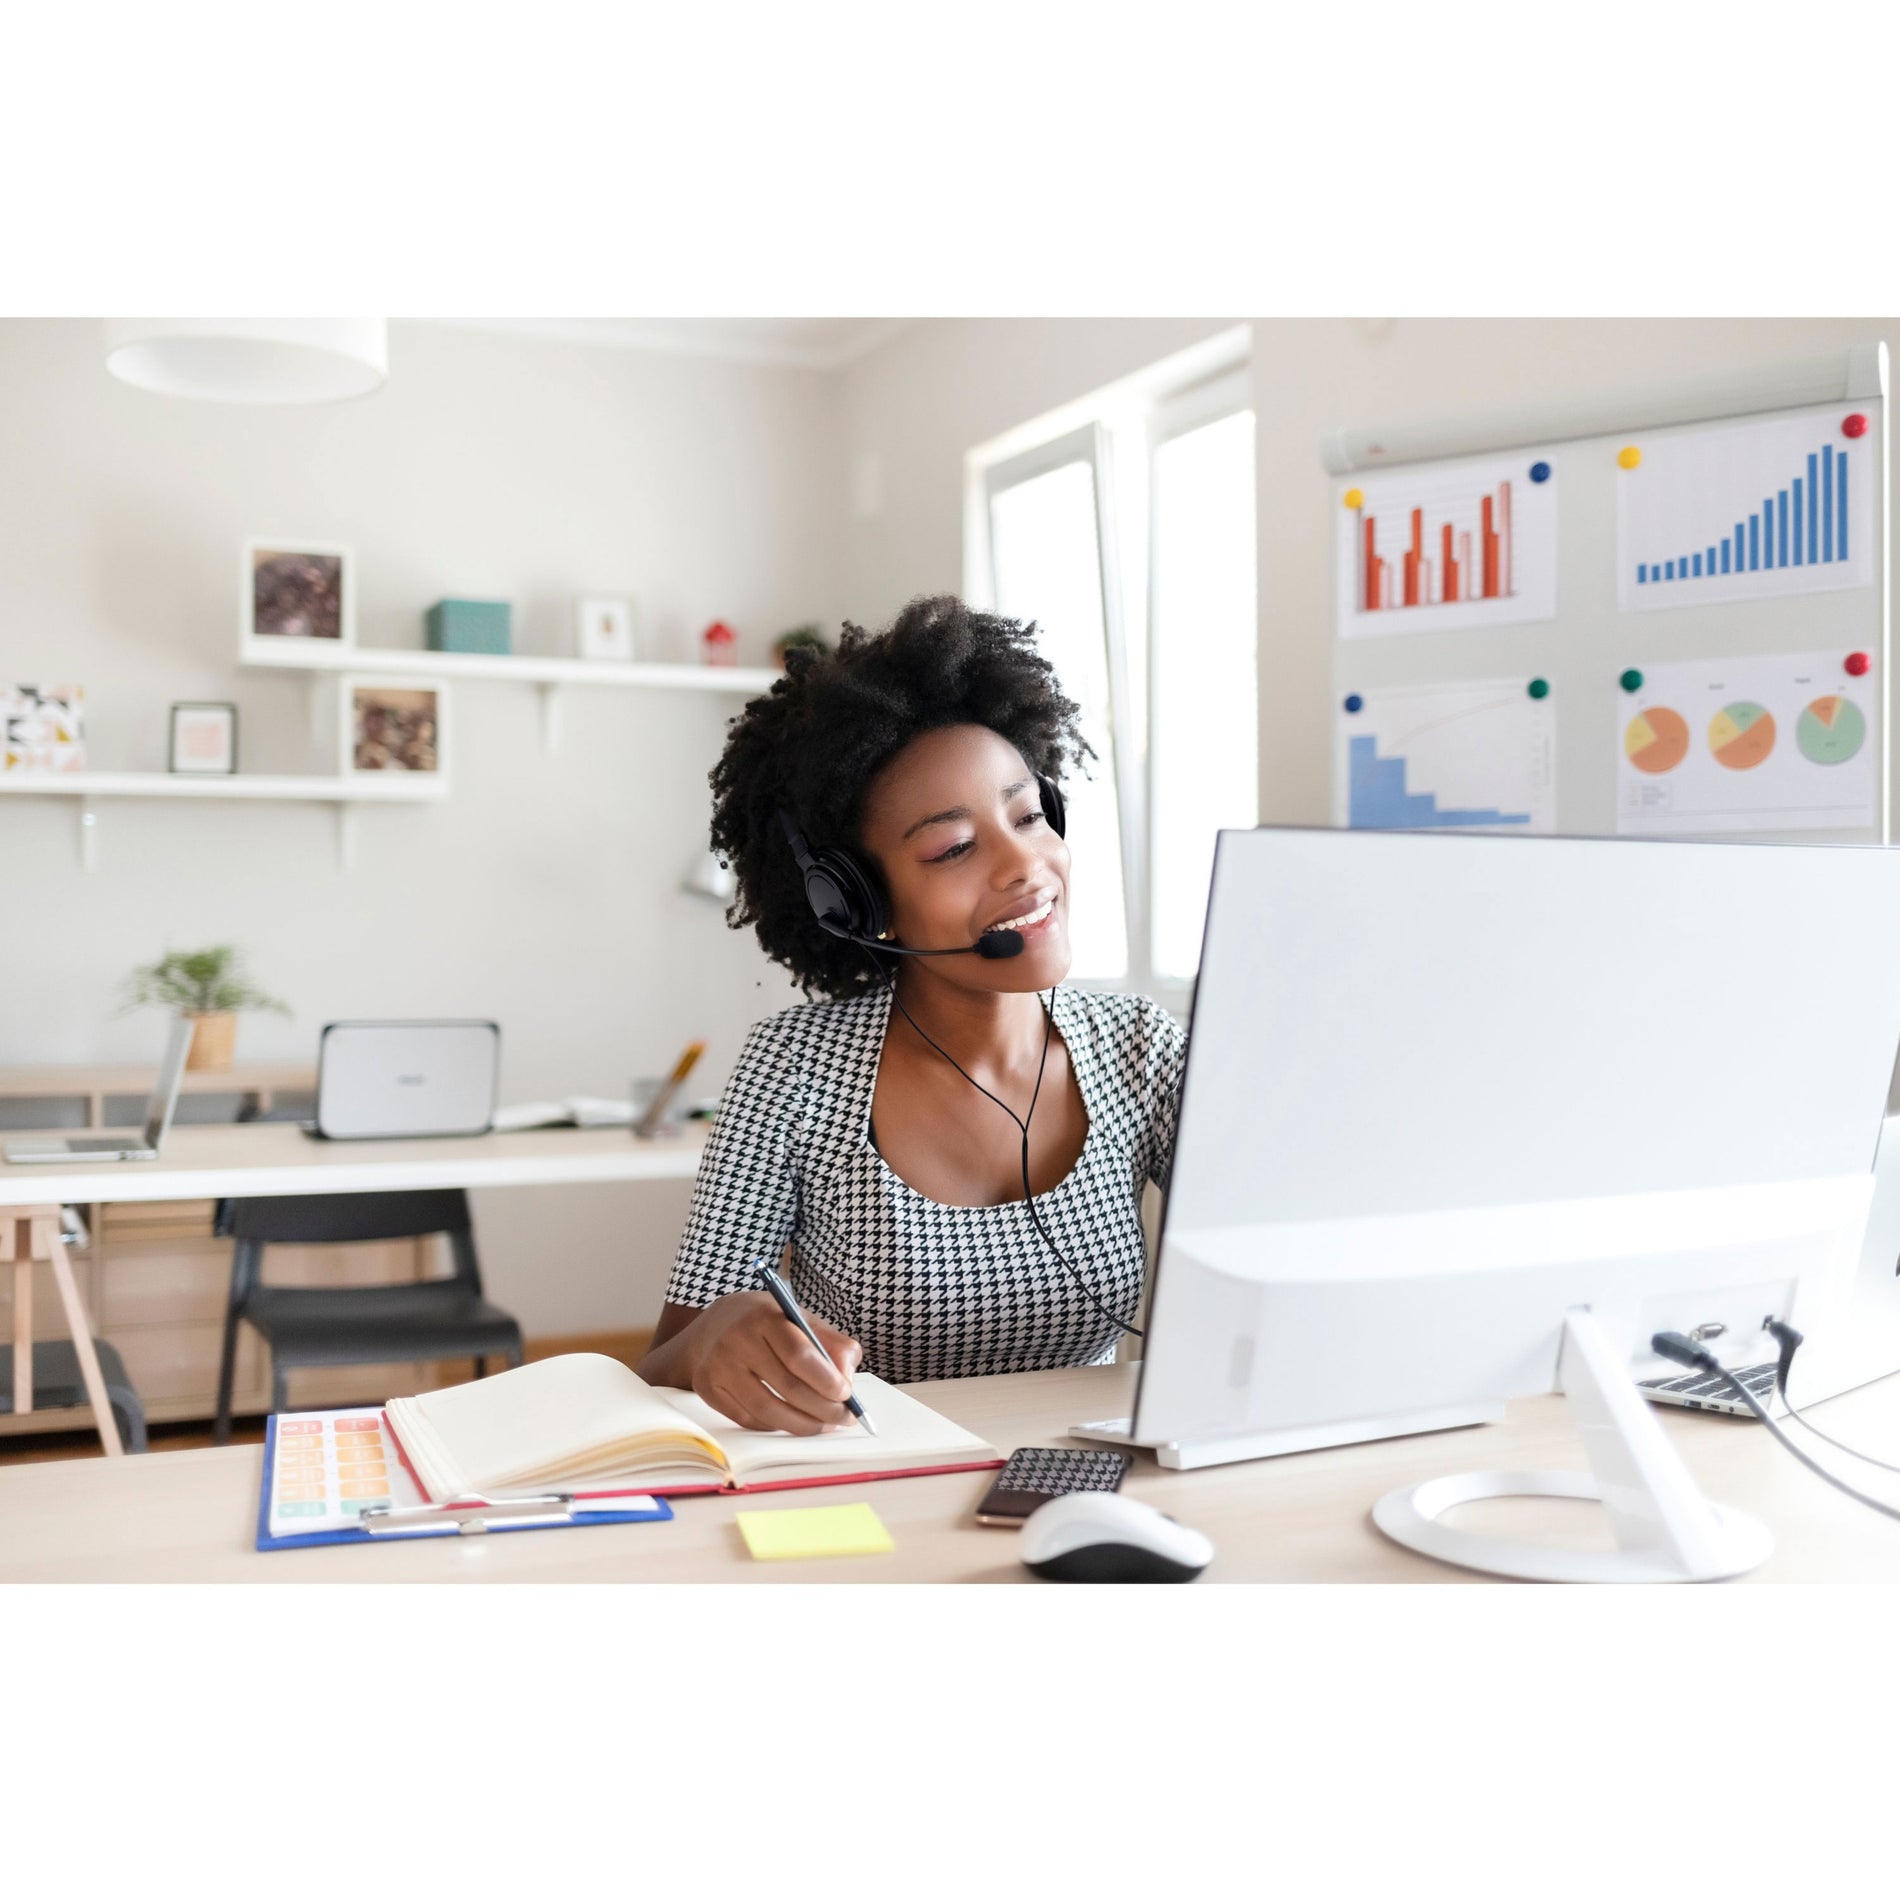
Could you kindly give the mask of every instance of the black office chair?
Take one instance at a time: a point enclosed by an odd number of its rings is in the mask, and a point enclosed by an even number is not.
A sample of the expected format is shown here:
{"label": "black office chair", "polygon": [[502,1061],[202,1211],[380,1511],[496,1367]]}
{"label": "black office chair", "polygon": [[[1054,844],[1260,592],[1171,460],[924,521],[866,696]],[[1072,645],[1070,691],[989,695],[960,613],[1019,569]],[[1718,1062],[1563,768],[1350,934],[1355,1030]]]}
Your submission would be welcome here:
{"label": "black office chair", "polygon": [[[83,1407],[89,1403],[76,1348],[70,1339],[37,1342],[33,1347],[33,1403],[35,1413]],[[109,1406],[115,1416],[122,1446],[129,1454],[148,1451],[147,1424],[142,1404],[116,1349],[106,1339],[93,1339]],[[12,1351],[0,1349],[0,1415],[14,1411]]]}
{"label": "black office chair", "polygon": [[[229,1443],[237,1334],[240,1322],[248,1322],[263,1336],[272,1357],[272,1413],[286,1409],[286,1373],[298,1367],[365,1365],[397,1361],[472,1358],[480,1378],[491,1355],[518,1366],[525,1360],[522,1335],[516,1320],[484,1298],[465,1192],[454,1190],[243,1198],[220,1203],[215,1230],[235,1240],[219,1381],[216,1443]],[[270,1244],[333,1244],[422,1237],[442,1233],[450,1239],[455,1272],[445,1279],[357,1287],[289,1288],[262,1284],[263,1251]]]}

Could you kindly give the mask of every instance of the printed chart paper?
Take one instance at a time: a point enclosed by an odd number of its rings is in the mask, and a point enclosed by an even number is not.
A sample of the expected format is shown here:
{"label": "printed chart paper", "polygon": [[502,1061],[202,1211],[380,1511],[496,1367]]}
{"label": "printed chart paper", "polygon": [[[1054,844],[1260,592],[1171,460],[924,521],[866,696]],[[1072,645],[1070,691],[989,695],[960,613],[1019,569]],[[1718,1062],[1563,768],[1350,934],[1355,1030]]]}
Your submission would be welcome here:
{"label": "printed chart paper", "polygon": [[1532,452],[1480,461],[1419,465],[1335,482],[1337,630],[1340,638],[1443,631],[1550,619],[1556,612],[1556,480],[1549,460]]}
{"label": "printed chart paper", "polygon": [[1840,651],[1640,667],[1643,685],[1623,698],[1618,734],[1618,832],[1629,836],[1876,828],[1878,784],[1874,711],[1880,687],[1874,671],[1853,678],[1844,671]]}
{"label": "printed chart paper", "polygon": [[[1874,581],[1873,470],[1876,434],[1864,409],[1847,402],[1654,437],[1634,436],[1626,446],[1641,452],[1635,468],[1615,468],[1618,524],[1618,602],[1624,610],[1666,609],[1868,586]],[[1855,417],[1861,418],[1861,434],[1846,433]]]}
{"label": "printed chart paper", "polygon": [[400,1508],[428,1503],[387,1440],[381,1406],[324,1413],[281,1415],[277,1424],[269,1530],[271,1536],[297,1536],[359,1528],[360,1513],[374,1503]]}
{"label": "printed chart paper", "polygon": [[1478,830],[1548,834],[1555,830],[1554,729],[1549,698],[1531,698],[1526,677],[1350,693],[1342,700],[1336,728],[1336,815],[1350,828]]}

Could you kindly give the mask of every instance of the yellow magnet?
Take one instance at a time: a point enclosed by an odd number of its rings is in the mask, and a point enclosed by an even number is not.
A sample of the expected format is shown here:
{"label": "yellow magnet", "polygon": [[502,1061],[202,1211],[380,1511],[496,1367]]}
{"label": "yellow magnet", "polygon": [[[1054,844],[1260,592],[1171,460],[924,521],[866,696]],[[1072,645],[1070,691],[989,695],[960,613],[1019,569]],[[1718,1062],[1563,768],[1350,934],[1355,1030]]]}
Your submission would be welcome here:
{"label": "yellow magnet", "polygon": [[1362,490],[1355,487],[1346,491],[1343,498],[1344,506],[1355,511],[1363,506],[1364,498]]}
{"label": "yellow magnet", "polygon": [[1634,445],[1629,445],[1620,450],[1617,457],[1618,465],[1625,470],[1630,470],[1639,466],[1642,460],[1642,451]]}

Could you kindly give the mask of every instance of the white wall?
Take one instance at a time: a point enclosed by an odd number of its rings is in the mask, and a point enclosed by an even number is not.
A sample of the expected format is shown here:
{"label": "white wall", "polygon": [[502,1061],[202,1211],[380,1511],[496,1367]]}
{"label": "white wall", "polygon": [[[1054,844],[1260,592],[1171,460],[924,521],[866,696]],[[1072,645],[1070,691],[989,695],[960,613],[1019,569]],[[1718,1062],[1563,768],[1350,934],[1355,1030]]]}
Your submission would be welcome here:
{"label": "white wall", "polygon": [[[240,543],[254,533],[347,542],[358,559],[360,643],[419,646],[423,610],[444,594],[514,601],[517,650],[565,650],[572,595],[623,592],[639,601],[646,657],[685,659],[709,619],[733,623],[753,664],[786,626],[841,617],[835,387],[826,374],[397,324],[387,386],[368,400],[305,410],[229,408],[149,396],[107,376],[93,322],[2,321],[0,333],[0,680],[80,682],[86,689],[91,763],[100,769],[163,770],[169,701],[236,700],[245,770],[313,770],[305,676],[241,672],[234,663]],[[0,815],[0,1064],[154,1059],[158,1019],[112,1014],[124,972],[167,948],[233,940],[296,1015],[244,1020],[238,1058],[312,1056],[322,1022],[351,1015],[489,1015],[504,1025],[503,1097],[624,1092],[631,1074],[663,1071],[689,1033],[711,1042],[693,1089],[716,1093],[750,1020],[797,995],[711,904],[677,894],[680,875],[705,838],[709,771],[737,698],[600,689],[564,695],[562,749],[544,756],[532,689],[461,683],[451,700],[453,791],[444,804],[360,812],[355,869],[339,871],[329,811],[306,806],[112,801],[102,806],[98,869],[79,869],[72,802],[7,799]],[[484,1194],[477,1215],[490,1291],[537,1336],[651,1323],[687,1203],[682,1185]]]}

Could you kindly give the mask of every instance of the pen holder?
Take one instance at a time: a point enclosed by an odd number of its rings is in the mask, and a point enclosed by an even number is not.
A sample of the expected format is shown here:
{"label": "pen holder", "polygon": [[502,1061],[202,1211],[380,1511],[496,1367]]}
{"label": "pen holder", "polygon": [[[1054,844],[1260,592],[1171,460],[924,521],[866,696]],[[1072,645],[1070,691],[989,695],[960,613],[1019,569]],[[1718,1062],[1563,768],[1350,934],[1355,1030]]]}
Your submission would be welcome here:
{"label": "pen holder", "polygon": [[[638,1078],[632,1082],[630,1090],[632,1128],[636,1139],[670,1139],[679,1137],[683,1129],[682,1110],[678,1087],[670,1078]],[[654,1103],[656,1095],[663,1093],[670,1097],[653,1126],[644,1130],[642,1125]]]}

